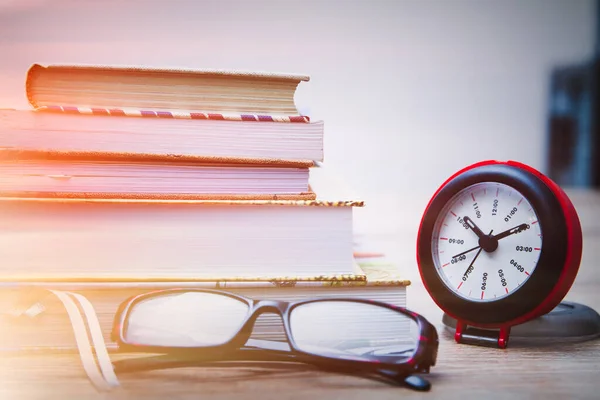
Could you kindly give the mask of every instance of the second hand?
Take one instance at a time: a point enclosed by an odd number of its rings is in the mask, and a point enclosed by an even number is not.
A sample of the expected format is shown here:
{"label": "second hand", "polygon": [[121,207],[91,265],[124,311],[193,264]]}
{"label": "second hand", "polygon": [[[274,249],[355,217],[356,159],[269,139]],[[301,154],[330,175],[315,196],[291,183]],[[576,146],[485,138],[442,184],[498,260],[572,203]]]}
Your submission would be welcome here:
{"label": "second hand", "polygon": [[[475,261],[476,260],[483,249],[480,246],[479,249],[477,253],[473,259],[464,273],[463,276],[466,276],[469,270],[473,265]],[[488,234],[491,235],[493,231],[493,230]],[[476,248],[469,250],[470,251],[474,250]]]}
{"label": "second hand", "polygon": [[481,248],[481,246],[477,246],[470,249],[458,254],[453,256],[452,259],[456,258],[471,252],[480,248]]}

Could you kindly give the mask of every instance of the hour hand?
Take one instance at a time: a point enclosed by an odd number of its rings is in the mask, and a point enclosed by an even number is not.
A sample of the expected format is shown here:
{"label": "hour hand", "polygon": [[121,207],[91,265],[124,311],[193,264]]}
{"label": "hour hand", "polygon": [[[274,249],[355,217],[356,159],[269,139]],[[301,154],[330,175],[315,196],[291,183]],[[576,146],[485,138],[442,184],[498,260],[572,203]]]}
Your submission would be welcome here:
{"label": "hour hand", "polygon": [[519,225],[508,230],[502,232],[498,234],[493,237],[494,239],[499,240],[511,235],[519,233],[526,230],[530,228],[529,224],[524,223]]}
{"label": "hour hand", "polygon": [[463,220],[469,227],[480,239],[486,236],[474,222],[467,216],[466,215],[463,219]]}

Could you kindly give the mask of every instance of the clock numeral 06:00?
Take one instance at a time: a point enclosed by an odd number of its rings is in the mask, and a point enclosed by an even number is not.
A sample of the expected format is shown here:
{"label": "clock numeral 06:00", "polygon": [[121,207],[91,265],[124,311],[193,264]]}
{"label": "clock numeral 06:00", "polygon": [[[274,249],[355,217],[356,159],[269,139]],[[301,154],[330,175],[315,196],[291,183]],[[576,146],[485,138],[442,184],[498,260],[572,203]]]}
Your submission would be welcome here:
{"label": "clock numeral 06:00", "polygon": [[487,277],[489,275],[485,272],[484,272],[482,277],[482,281],[481,290],[484,291],[485,291],[487,283]]}

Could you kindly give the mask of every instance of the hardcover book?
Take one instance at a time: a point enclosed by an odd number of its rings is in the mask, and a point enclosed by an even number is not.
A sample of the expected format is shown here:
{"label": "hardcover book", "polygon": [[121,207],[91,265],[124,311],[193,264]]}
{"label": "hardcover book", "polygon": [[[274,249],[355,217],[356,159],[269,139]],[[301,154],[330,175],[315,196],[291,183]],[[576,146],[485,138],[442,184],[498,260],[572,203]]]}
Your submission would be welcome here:
{"label": "hardcover book", "polygon": [[104,280],[109,281],[203,281],[219,278],[243,277],[254,280],[267,276],[287,276],[298,277],[346,275],[355,273],[352,255],[352,208],[363,206],[362,202],[344,201],[340,202],[277,200],[191,200],[20,198],[2,197],[0,201],[0,252],[3,258],[0,268],[0,281],[24,282],[37,280],[68,281]]}
{"label": "hardcover book", "polygon": [[308,76],[296,74],[285,74],[254,72],[157,68],[130,66],[58,65],[46,65],[34,64],[29,69],[26,79],[26,94],[31,105],[35,108],[46,106],[84,107],[92,109],[129,109],[155,111],[190,111],[211,113],[244,115],[289,116],[300,116],[294,102],[294,94],[300,82],[309,80]]}

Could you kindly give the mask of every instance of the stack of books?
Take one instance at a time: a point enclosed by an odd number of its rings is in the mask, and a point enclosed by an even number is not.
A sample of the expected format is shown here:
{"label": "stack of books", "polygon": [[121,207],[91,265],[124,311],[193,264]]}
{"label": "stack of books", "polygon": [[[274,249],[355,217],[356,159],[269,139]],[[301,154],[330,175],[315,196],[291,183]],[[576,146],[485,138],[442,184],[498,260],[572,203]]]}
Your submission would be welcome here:
{"label": "stack of books", "polygon": [[[35,65],[27,72],[26,91],[32,110],[0,110],[0,255],[0,340],[3,350],[31,348],[75,348],[68,318],[58,301],[39,288],[67,289],[85,295],[96,309],[107,343],[115,311],[120,303],[133,294],[169,287],[218,288],[257,298],[297,299],[328,296],[363,297],[404,306],[407,281],[400,279],[396,269],[380,257],[357,253],[352,230],[352,209],[364,205],[351,199],[321,200],[313,189],[309,172],[323,160],[323,121],[314,122],[299,113],[293,100],[297,85],[310,79],[303,75],[103,66]],[[256,336],[281,338],[277,320],[267,316],[260,321]]]}

